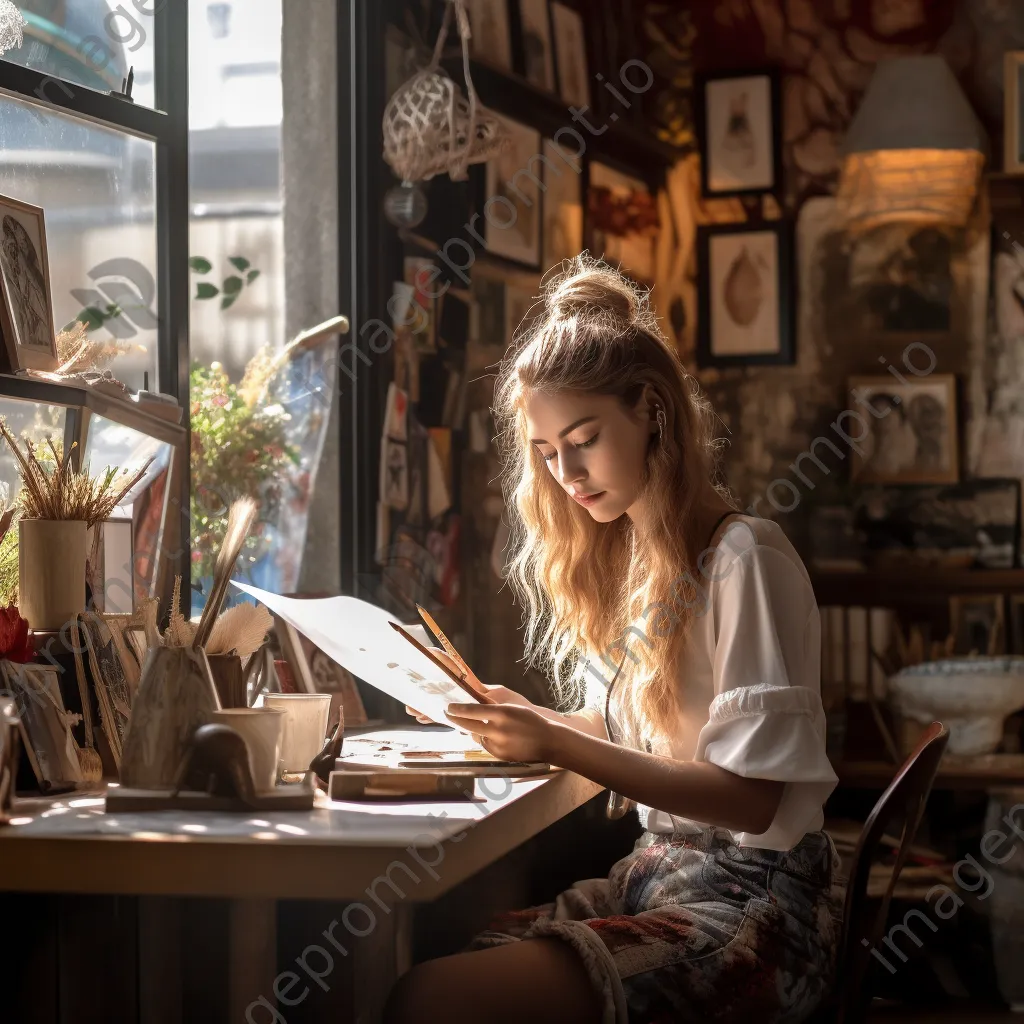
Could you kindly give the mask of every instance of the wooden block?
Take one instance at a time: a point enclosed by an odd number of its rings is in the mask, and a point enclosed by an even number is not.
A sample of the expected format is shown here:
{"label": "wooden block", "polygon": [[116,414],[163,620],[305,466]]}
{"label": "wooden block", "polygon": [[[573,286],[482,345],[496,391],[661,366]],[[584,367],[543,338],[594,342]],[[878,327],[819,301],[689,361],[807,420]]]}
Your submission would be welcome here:
{"label": "wooden block", "polygon": [[442,774],[409,770],[393,771],[363,771],[348,769],[330,772],[329,795],[332,800],[412,799],[416,798],[477,800],[474,795],[473,776],[451,773]]}

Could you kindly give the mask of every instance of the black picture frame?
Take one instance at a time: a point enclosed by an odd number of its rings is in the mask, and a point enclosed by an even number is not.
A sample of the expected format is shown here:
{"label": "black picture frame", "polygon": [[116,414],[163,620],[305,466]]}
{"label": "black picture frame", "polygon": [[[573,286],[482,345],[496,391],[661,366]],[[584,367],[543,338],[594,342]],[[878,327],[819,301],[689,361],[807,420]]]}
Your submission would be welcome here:
{"label": "black picture frame", "polygon": [[[719,198],[770,194],[777,195],[781,192],[782,182],[781,92],[781,77],[777,67],[729,72],[720,72],[695,76],[696,98],[694,117],[697,143],[701,157],[701,190],[703,198]],[[757,180],[749,185],[715,186],[716,162],[710,148],[709,131],[720,121],[722,113],[710,116],[708,106],[711,93],[719,93],[715,86],[747,80],[761,88],[767,88],[767,107],[769,119],[770,153],[762,153],[751,173]],[[769,166],[771,171],[770,181],[761,183]],[[767,83],[759,84],[760,79],[767,79]]]}
{"label": "black picture frame", "polygon": [[[794,242],[792,224],[786,220],[700,225],[697,231],[698,265],[698,296],[697,363],[699,368],[763,365],[793,365],[796,360],[795,329],[795,295],[793,265]],[[765,233],[774,235],[776,312],[778,345],[773,351],[757,350],[727,354],[716,348],[715,335],[713,288],[725,285],[725,278],[733,275],[733,269],[712,267],[713,240],[727,236],[760,235]]]}

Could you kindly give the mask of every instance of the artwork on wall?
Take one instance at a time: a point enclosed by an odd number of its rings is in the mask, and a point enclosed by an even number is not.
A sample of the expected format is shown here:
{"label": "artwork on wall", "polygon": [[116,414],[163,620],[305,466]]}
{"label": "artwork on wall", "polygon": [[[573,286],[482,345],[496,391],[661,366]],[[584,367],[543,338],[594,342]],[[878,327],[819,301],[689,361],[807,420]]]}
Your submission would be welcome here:
{"label": "artwork on wall", "polygon": [[653,284],[656,272],[657,239],[660,221],[656,199],[644,181],[597,162],[591,162],[589,166],[588,208],[591,236],[590,247],[595,254],[616,265],[636,280],[647,285]]}
{"label": "artwork on wall", "polygon": [[483,207],[487,250],[492,254],[534,267],[538,266],[541,255],[541,208],[539,183],[534,170],[540,162],[535,158],[542,152],[540,132],[507,118],[500,118],[511,138],[511,143],[502,153],[486,164],[486,197]]}
{"label": "artwork on wall", "polygon": [[1024,174],[1024,51],[1011,51],[1004,53],[1004,173]]}
{"label": "artwork on wall", "polygon": [[6,350],[6,369],[13,371],[26,368],[54,371],[58,364],[54,330],[44,215],[41,208],[7,197],[0,196],[0,326]]}
{"label": "artwork on wall", "polygon": [[856,501],[853,517],[854,529],[863,540],[867,562],[876,567],[901,565],[922,567],[998,569],[1014,568],[1019,562],[1021,525],[1020,514],[1021,483],[1016,479],[973,479],[949,485],[880,487],[866,488]]}
{"label": "artwork on wall", "polygon": [[962,655],[998,655],[1006,652],[1006,630],[1004,610],[1004,598],[1003,594],[954,596],[949,599],[950,630],[954,637],[954,653]]}
{"label": "artwork on wall", "polygon": [[777,72],[770,70],[756,73],[704,76],[698,80],[696,112],[697,141],[702,160],[702,190],[705,197],[719,197],[777,191],[781,183],[781,130],[779,77]]}
{"label": "artwork on wall", "polygon": [[467,0],[466,4],[471,30],[471,54],[474,59],[490,64],[507,71],[512,70],[511,36],[507,4],[502,0]]}
{"label": "artwork on wall", "polygon": [[551,10],[560,94],[565,102],[580,108],[589,106],[591,102],[587,61],[586,37],[583,18],[579,12],[560,2],[551,4]]}
{"label": "artwork on wall", "polygon": [[791,260],[791,233],[787,224],[780,221],[754,225],[747,223],[703,226],[698,229],[698,365],[705,366],[772,364],[790,364],[794,362]]}
{"label": "artwork on wall", "polygon": [[536,300],[531,292],[512,286],[508,286],[505,291],[505,321],[504,330],[506,343],[511,343],[513,339],[526,321]]}
{"label": "artwork on wall", "polygon": [[931,374],[903,383],[891,376],[857,377],[850,379],[848,389],[870,425],[870,433],[861,445],[863,455],[854,450],[851,457],[851,479],[860,483],[954,483],[959,477],[958,430],[955,376],[948,374]]}
{"label": "artwork on wall", "polygon": [[583,247],[583,215],[581,170],[561,157],[559,148],[550,140],[544,140],[546,190],[543,201],[543,252],[542,267],[545,271],[567,259],[578,255]]}
{"label": "artwork on wall", "polygon": [[526,79],[533,85],[548,92],[555,92],[555,78],[548,0],[519,0],[519,10],[524,60],[524,71]]}

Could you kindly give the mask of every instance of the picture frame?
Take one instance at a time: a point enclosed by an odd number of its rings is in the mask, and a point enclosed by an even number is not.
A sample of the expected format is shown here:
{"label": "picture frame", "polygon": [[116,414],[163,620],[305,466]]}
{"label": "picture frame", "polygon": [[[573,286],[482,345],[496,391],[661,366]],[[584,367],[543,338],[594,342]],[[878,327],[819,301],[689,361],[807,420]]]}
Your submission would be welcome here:
{"label": "picture frame", "polygon": [[11,373],[22,369],[55,370],[58,365],[44,215],[42,208],[0,194],[0,331],[3,337],[4,370]]}
{"label": "picture frame", "polygon": [[66,710],[59,684],[60,673],[56,665],[18,664],[5,660],[0,662],[0,675],[3,689],[14,697],[18,713],[20,735],[34,776],[42,792],[71,789],[83,780],[77,752],[78,748],[72,730],[81,719],[81,715]]}
{"label": "picture frame", "polygon": [[523,76],[534,87],[549,93],[555,93],[556,87],[550,13],[548,0],[518,0],[519,29],[522,49],[523,65]]}
{"label": "picture frame", "polygon": [[1024,50],[1004,52],[1004,144],[1003,171],[1009,174],[1024,174]]}
{"label": "picture frame", "polygon": [[508,118],[498,116],[510,134],[512,142],[504,151],[486,164],[486,198],[483,204],[486,249],[491,254],[535,269],[539,267],[542,249],[542,211],[539,169],[543,163],[536,158],[542,154],[541,135],[537,130]]}
{"label": "picture frame", "polygon": [[698,283],[697,361],[700,368],[747,365],[792,365],[795,361],[793,263],[793,239],[791,226],[785,221],[768,221],[761,223],[736,223],[699,226],[697,234]]}
{"label": "picture frame", "polygon": [[583,248],[584,215],[583,208],[582,168],[566,162],[552,139],[545,139],[544,144],[544,154],[546,159],[544,180],[546,187],[543,199],[542,256],[543,269],[548,270],[579,254]]}
{"label": "picture frame", "polygon": [[587,209],[590,238],[589,248],[645,286],[653,286],[657,273],[657,253],[659,230],[659,216],[656,196],[647,182],[602,162],[590,161],[588,168]]}
{"label": "picture frame", "polygon": [[511,29],[508,7],[505,0],[465,0],[471,29],[470,50],[473,59],[510,73],[513,69]]}
{"label": "picture frame", "polygon": [[1009,631],[1012,648],[1012,653],[1024,656],[1024,594],[1009,594]]}
{"label": "picture frame", "polygon": [[782,178],[781,106],[781,78],[776,68],[709,74],[696,77],[695,131],[701,159],[701,180],[702,196],[709,198],[775,193],[780,190]]}
{"label": "picture frame", "polygon": [[88,532],[86,578],[89,591],[90,606],[96,611],[113,615],[132,615],[135,609],[134,548],[133,520],[126,517],[113,517],[95,524]]}
{"label": "picture frame", "polygon": [[578,10],[556,0],[550,6],[552,30],[559,91],[562,100],[580,109],[590,106],[591,101],[587,51],[587,40],[583,16]]}
{"label": "picture frame", "polygon": [[949,602],[950,630],[954,637],[954,654],[969,655],[975,652],[980,655],[998,655],[1006,653],[1006,640],[1005,602],[1003,594],[974,595],[951,595]]}
{"label": "picture frame", "polygon": [[84,644],[88,659],[89,670],[88,677],[92,682],[100,714],[100,727],[107,742],[115,766],[119,771],[124,742],[131,718],[132,688],[129,676],[121,657],[123,646],[115,641],[114,631],[104,617],[96,613],[85,613],[78,616],[79,631],[84,637]]}
{"label": "picture frame", "polygon": [[933,374],[900,381],[890,375],[849,378],[848,390],[857,408],[870,424],[869,437],[853,448],[850,465],[851,481],[859,483],[956,483],[959,479],[959,430],[955,374]]}

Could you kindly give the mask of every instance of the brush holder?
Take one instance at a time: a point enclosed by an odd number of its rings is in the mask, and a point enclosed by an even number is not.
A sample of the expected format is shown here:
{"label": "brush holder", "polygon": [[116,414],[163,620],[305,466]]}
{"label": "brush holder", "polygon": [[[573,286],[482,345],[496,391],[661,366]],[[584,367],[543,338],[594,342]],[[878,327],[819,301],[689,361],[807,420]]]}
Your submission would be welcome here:
{"label": "brush holder", "polygon": [[33,630],[60,630],[86,609],[86,548],[87,530],[85,521],[61,520],[23,519],[19,523],[19,609]]}
{"label": "brush holder", "polygon": [[213,712],[221,708],[207,656],[201,648],[159,646],[150,649],[142,670],[140,685],[133,704],[130,725],[125,739],[120,772],[121,785],[135,789],[169,789],[174,787],[181,766],[191,747],[196,730],[213,720]]}

